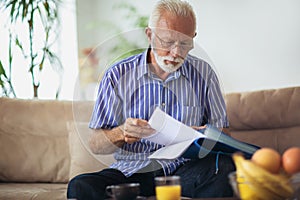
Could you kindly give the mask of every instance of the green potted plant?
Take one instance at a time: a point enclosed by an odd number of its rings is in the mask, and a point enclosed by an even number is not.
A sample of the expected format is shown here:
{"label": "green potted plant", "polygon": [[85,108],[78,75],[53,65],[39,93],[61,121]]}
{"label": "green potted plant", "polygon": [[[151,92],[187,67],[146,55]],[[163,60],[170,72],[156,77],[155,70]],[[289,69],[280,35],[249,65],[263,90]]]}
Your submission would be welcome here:
{"label": "green potted plant", "polygon": [[[2,91],[1,96],[18,97],[14,89],[12,68],[19,68],[24,66],[18,66],[14,61],[15,52],[18,50],[27,65],[27,69],[30,74],[34,98],[38,98],[38,91],[41,81],[39,78],[41,73],[45,66],[52,66],[56,72],[61,73],[62,69],[62,65],[59,58],[52,49],[57,37],[57,28],[59,24],[58,12],[60,0],[3,0],[0,4],[0,9],[8,14],[9,18],[6,25],[7,30],[9,33],[9,41],[7,49],[8,61],[4,62],[0,57],[0,91]],[[25,25],[25,31],[15,31],[15,28],[21,25]],[[56,92],[56,98],[58,97],[60,90],[60,85]]]}

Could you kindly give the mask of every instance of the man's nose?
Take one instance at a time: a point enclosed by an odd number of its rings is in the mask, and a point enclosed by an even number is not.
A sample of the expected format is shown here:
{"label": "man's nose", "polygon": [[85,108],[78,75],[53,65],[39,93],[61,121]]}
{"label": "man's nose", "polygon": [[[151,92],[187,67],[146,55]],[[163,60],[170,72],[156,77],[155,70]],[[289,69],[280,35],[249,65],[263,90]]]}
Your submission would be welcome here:
{"label": "man's nose", "polygon": [[182,48],[176,43],[171,47],[170,54],[174,57],[184,57]]}

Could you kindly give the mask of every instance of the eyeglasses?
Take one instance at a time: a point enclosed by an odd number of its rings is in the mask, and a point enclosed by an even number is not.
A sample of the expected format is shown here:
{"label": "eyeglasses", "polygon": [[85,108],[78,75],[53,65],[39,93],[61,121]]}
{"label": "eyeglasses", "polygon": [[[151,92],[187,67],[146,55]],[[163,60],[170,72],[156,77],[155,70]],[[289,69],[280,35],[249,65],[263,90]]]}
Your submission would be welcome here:
{"label": "eyeglasses", "polygon": [[162,48],[166,50],[170,50],[175,47],[177,46],[181,49],[185,51],[189,51],[189,50],[193,49],[194,46],[193,41],[192,39],[189,39],[189,41],[176,41],[171,39],[169,40],[164,40],[157,35],[153,30],[152,32],[156,37],[159,41],[161,45]]}

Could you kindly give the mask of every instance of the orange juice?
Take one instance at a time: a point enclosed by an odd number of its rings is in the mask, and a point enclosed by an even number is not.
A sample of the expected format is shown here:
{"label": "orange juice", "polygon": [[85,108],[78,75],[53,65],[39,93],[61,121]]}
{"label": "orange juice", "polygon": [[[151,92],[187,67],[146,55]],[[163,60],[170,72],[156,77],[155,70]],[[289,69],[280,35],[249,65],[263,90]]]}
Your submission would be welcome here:
{"label": "orange juice", "polygon": [[181,186],[179,185],[164,185],[162,186],[156,186],[156,200],[180,200],[181,198]]}

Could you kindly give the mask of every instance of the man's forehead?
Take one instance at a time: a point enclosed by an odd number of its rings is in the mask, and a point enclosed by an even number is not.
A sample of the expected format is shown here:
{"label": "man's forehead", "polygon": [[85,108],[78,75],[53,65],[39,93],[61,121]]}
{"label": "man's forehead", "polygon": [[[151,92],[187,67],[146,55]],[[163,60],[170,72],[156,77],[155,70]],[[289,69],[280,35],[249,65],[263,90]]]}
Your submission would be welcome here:
{"label": "man's forehead", "polygon": [[195,35],[195,24],[194,20],[190,17],[180,16],[178,16],[170,12],[164,12],[160,18],[157,22],[156,26],[157,28],[173,30],[173,31],[181,33],[189,36],[192,37]]}

